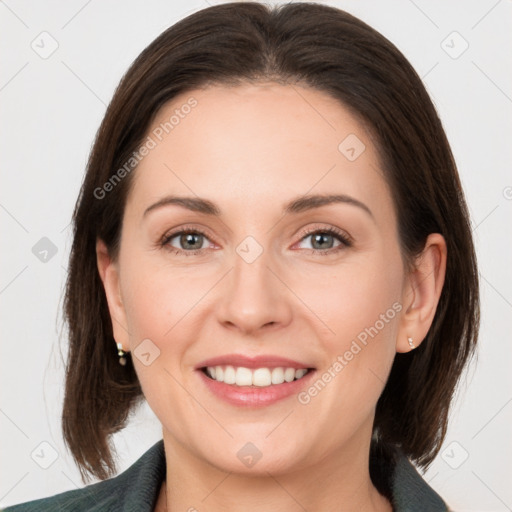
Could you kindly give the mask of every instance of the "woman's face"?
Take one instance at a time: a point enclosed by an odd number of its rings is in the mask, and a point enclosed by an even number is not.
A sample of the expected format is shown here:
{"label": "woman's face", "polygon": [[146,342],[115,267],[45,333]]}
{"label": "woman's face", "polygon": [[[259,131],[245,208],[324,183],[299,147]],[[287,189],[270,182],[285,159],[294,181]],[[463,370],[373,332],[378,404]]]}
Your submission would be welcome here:
{"label": "woman's face", "polygon": [[[412,302],[400,253],[395,210],[374,145],[364,127],[339,102],[320,92],[296,86],[261,84],[230,88],[218,86],[183,94],[161,109],[148,132],[147,151],[136,171],[124,214],[119,259],[108,266],[105,281],[116,341],[130,351],[145,397],[162,424],[167,449],[172,446],[225,471],[248,472],[269,471],[273,474],[332,460],[338,467],[343,456],[368,449],[375,408],[399,344],[404,342],[403,314]],[[200,368],[213,357],[225,372],[229,355],[269,358],[256,363],[259,372],[238,371],[236,360],[230,378],[254,378],[258,385],[215,384]],[[263,385],[294,373],[285,367],[315,368],[294,383]],[[188,198],[188,202],[164,202],[169,197]],[[339,200],[323,203],[318,197],[335,197]],[[287,358],[295,363],[272,361],[273,357]]]}

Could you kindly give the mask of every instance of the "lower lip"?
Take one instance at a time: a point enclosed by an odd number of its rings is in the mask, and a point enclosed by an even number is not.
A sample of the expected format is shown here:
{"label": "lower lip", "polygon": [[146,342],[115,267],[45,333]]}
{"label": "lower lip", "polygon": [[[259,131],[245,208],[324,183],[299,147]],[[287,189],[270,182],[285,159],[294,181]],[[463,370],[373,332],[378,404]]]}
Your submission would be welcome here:
{"label": "lower lip", "polygon": [[231,405],[246,407],[256,407],[270,405],[289,397],[298,393],[308,384],[316,370],[311,370],[304,376],[301,379],[265,387],[251,386],[237,386],[223,383],[210,378],[201,370],[197,370],[201,378],[210,391],[215,395]]}

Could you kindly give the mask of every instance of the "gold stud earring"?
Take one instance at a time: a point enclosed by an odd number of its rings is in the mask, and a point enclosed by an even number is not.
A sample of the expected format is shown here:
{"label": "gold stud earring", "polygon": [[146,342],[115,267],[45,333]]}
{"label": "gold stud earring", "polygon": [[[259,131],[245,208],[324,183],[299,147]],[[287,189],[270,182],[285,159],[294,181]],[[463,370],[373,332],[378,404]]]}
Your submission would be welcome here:
{"label": "gold stud earring", "polygon": [[119,364],[123,366],[125,366],[127,361],[125,356],[125,352],[123,351],[123,347],[121,343],[117,343],[118,352],[119,360]]}
{"label": "gold stud earring", "polygon": [[413,342],[413,339],[410,337],[407,338],[410,348],[412,349],[410,350],[412,350],[416,348]]}

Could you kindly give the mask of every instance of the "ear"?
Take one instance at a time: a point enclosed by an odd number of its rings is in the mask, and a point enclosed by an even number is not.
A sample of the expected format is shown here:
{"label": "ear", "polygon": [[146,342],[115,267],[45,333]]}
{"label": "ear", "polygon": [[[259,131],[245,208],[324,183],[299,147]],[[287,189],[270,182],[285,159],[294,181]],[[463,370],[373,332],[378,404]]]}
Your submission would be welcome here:
{"label": "ear", "polygon": [[97,264],[99,273],[104,287],[109,309],[113,329],[113,333],[116,343],[121,343],[125,352],[127,352],[129,347],[129,335],[127,327],[127,316],[122,301],[119,283],[119,267],[117,263],[111,259],[107,248],[104,242],[98,238],[96,245]]}
{"label": "ear", "polygon": [[[445,239],[440,233],[429,234],[422,252],[415,261],[415,267],[406,277],[402,298],[403,310],[396,345],[397,352],[407,352],[419,346],[425,338],[433,321],[443,286],[446,272],[447,250]],[[408,339],[412,339],[412,347]]]}

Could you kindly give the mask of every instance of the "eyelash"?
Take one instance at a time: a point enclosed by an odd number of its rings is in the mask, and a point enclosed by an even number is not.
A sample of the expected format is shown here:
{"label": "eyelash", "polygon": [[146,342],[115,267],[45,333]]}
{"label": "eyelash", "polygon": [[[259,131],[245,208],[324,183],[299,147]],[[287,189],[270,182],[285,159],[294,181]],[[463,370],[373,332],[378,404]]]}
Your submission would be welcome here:
{"label": "eyelash", "polygon": [[[301,235],[300,243],[306,238],[314,234],[326,234],[332,236],[342,243],[338,246],[326,250],[314,249],[309,249],[313,254],[324,255],[330,255],[353,245],[352,239],[346,234],[335,228],[330,227],[328,228],[311,228]],[[168,245],[171,240],[179,235],[194,234],[198,234],[204,236],[207,240],[208,238],[207,234],[202,230],[195,228],[190,228],[184,227],[181,230],[164,235],[160,243],[161,248],[166,248],[177,256],[182,255],[187,257],[202,254],[200,253],[206,249],[199,249],[187,251],[173,247]]]}

